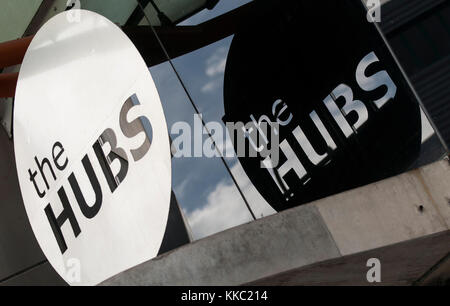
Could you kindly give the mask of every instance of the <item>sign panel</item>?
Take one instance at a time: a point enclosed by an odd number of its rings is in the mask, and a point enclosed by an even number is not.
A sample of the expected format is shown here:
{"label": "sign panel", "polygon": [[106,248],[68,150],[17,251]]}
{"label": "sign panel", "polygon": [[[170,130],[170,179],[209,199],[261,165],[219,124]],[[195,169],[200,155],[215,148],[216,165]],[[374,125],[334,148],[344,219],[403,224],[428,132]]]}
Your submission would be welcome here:
{"label": "sign panel", "polygon": [[80,9],[75,20],[71,12],[61,13],[46,23],[35,36],[26,54],[19,74],[14,111],[14,143],[19,181],[27,214],[38,242],[49,261],[62,278],[73,285],[91,285],[96,284],[124,270],[157,256],[165,231],[169,208],[171,185],[170,149],[166,122],[157,90],[147,67],[134,45],[118,27],[100,15]]}
{"label": "sign panel", "polygon": [[[239,154],[239,160],[251,181],[271,206],[279,211],[378,180],[404,171],[418,157],[421,141],[421,123],[419,106],[412,90],[374,24],[368,21],[366,10],[360,1],[344,0],[316,1],[264,1],[260,2],[253,14],[234,36],[226,66],[224,87],[225,111],[224,122],[249,122],[254,125],[244,133],[248,149],[256,153],[257,157]],[[279,159],[259,153],[273,151],[273,146],[279,146]],[[270,131],[261,130],[262,123],[269,124]],[[277,142],[270,141],[277,138]]]}

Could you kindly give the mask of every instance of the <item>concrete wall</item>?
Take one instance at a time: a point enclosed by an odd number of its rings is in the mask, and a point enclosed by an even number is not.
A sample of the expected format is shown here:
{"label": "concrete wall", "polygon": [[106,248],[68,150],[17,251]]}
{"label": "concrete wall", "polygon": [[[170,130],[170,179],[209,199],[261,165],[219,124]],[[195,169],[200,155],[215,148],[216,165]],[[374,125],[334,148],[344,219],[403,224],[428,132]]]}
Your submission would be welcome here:
{"label": "concrete wall", "polygon": [[298,207],[212,236],[183,247],[124,272],[106,281],[102,285],[227,285],[252,284],[308,284],[308,282],[328,284],[365,284],[366,261],[374,256],[380,259],[387,284],[412,284],[423,276],[450,252],[450,163],[446,160],[395,177]]}

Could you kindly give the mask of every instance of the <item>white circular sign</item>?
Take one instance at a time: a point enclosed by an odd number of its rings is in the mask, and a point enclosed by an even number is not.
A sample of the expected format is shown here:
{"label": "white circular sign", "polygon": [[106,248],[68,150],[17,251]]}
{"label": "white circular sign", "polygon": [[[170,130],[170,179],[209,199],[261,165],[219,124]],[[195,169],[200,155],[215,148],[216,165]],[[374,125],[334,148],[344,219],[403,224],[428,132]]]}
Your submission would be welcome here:
{"label": "white circular sign", "polygon": [[170,203],[171,177],[170,149],[166,122],[157,90],[145,62],[129,38],[114,24],[100,15],[89,11],[79,10],[77,19],[70,18],[74,12],[64,12],[49,20],[35,36],[26,54],[20,71],[16,94],[14,116],[14,145],[19,181],[27,214],[38,242],[49,261],[62,278],[72,285],[94,285],[122,271],[155,257],[160,247],[165,231]]}

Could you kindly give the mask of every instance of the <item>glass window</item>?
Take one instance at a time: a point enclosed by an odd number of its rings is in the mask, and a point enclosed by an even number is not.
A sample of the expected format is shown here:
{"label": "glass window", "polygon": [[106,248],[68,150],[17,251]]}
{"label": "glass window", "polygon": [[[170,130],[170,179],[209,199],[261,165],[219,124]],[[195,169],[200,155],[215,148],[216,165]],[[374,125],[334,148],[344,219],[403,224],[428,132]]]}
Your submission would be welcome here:
{"label": "glass window", "polygon": [[[197,239],[237,224],[228,214],[236,200],[227,189],[237,194],[234,179],[257,218],[291,207],[382,179],[439,159],[445,152],[428,120],[420,108],[415,96],[374,26],[365,23],[366,15],[359,3],[350,1],[331,1],[325,5],[292,1],[237,1],[219,1],[212,10],[200,10],[192,5],[193,14],[174,27],[158,22],[155,13],[146,13],[176,73],[187,92],[186,102],[193,101],[205,122],[219,122],[224,130],[224,122],[255,119],[258,123],[267,119],[285,124],[280,129],[281,152],[279,165],[271,172],[244,158],[224,157],[232,175],[228,174],[220,159],[201,159],[174,160],[174,164],[185,163],[184,170],[196,176],[175,179],[175,190],[181,203],[187,203],[187,213]],[[220,148],[237,146],[218,133],[213,136]],[[378,74],[386,76],[385,83],[376,85],[367,78]],[[195,111],[186,109],[184,120],[193,126]],[[197,221],[207,215],[215,217],[204,218],[207,224]],[[436,48],[429,41],[427,48]],[[248,214],[241,222],[250,219]],[[179,135],[172,134],[172,140]]]}

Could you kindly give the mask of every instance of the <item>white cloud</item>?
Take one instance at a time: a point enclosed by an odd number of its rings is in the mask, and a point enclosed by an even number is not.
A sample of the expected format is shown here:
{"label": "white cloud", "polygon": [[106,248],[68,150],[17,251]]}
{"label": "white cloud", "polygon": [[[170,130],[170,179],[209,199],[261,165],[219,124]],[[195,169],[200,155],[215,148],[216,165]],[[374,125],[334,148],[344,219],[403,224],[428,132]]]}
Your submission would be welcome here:
{"label": "white cloud", "polygon": [[201,93],[214,93],[217,89],[221,88],[223,81],[223,75],[225,71],[228,49],[227,47],[221,46],[215,50],[213,54],[206,60],[205,64],[206,66],[205,71],[205,75],[211,79],[201,88]]}
{"label": "white cloud", "polygon": [[[208,195],[206,204],[187,215],[195,239],[199,239],[242,224],[252,221],[252,218],[236,187],[228,180],[223,180],[217,184],[214,190]],[[237,162],[231,169],[233,174],[257,218],[274,214],[276,212],[263,198],[249,180],[240,164]]]}
{"label": "white cloud", "polygon": [[191,179],[190,177],[190,179],[186,179],[184,180],[174,188],[174,191],[177,196],[177,197],[181,198],[185,196],[186,187],[187,187]]}
{"label": "white cloud", "polygon": [[216,79],[211,81],[210,81],[205,84],[201,89],[201,92],[206,94],[207,93],[211,93],[215,91],[216,89],[220,88],[222,81],[221,79]]}
{"label": "white cloud", "polygon": [[199,239],[227,229],[247,222],[251,221],[252,219],[239,194],[235,187],[222,181],[216,186],[215,190],[210,193],[207,199],[207,203],[204,207],[197,209],[188,215],[188,219],[195,239]]}
{"label": "white cloud", "polygon": [[206,61],[206,67],[205,74],[210,77],[213,77],[224,73],[226,65],[227,53],[227,48],[226,48],[222,46],[217,49]]}

